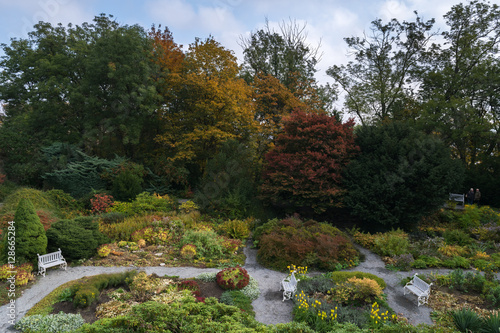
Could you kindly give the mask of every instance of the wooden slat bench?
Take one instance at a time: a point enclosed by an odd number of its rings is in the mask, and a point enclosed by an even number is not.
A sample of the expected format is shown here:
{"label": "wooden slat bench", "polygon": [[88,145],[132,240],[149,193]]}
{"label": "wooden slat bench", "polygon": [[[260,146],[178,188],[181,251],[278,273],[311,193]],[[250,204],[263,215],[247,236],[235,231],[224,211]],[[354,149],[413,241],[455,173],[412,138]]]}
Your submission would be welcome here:
{"label": "wooden slat bench", "polygon": [[408,291],[418,296],[418,306],[428,303],[428,297],[429,297],[432,284],[427,283],[418,277],[416,272],[413,277],[404,287],[404,294],[405,296],[407,291]]}
{"label": "wooden slat bench", "polygon": [[299,280],[296,279],[294,274],[295,272],[294,270],[291,275],[282,280],[280,284],[280,291],[283,290],[283,301],[287,299],[291,299],[297,288],[297,284]]}
{"label": "wooden slat bench", "polygon": [[52,267],[60,265],[60,268],[67,269],[67,264],[65,259],[62,255],[62,253],[60,249],[58,249],[58,251],[42,255],[37,254],[38,258],[38,270],[39,268],[38,274],[42,274],[45,278],[46,269]]}

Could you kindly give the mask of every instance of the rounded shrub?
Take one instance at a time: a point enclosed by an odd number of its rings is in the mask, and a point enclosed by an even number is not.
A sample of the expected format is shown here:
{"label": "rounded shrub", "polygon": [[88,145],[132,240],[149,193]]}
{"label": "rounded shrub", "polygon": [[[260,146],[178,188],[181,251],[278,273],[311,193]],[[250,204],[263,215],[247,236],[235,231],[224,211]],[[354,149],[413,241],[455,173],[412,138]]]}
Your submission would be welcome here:
{"label": "rounded shrub", "polygon": [[61,220],[53,224],[50,229],[47,230],[48,246],[48,251],[51,252],[56,251],[60,248],[65,258],[70,261],[85,258],[89,258],[96,254],[98,247],[102,244],[109,242],[108,238],[98,231],[98,224],[94,221],[92,217],[79,217],[79,218],[68,220]]}
{"label": "rounded shrub", "polygon": [[187,244],[183,246],[182,247],[180,253],[182,258],[189,259],[191,259],[195,257],[197,253],[196,250],[196,246],[192,244]]}
{"label": "rounded shrub", "polygon": [[228,290],[240,290],[247,286],[250,278],[247,271],[243,268],[238,266],[236,267],[230,267],[223,270],[217,273],[216,277],[217,283],[221,288]]}

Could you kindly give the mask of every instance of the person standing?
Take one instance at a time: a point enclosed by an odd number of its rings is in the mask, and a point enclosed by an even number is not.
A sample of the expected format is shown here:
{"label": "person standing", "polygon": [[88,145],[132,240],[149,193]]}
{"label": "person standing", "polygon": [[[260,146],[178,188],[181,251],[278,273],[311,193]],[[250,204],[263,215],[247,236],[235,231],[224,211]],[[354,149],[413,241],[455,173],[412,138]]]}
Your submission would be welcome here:
{"label": "person standing", "polygon": [[474,202],[475,195],[474,190],[473,188],[470,188],[469,192],[467,194],[467,200],[469,205],[472,205]]}
{"label": "person standing", "polygon": [[477,187],[474,197],[474,203],[476,203],[479,207],[479,202],[481,198],[481,194],[479,189]]}

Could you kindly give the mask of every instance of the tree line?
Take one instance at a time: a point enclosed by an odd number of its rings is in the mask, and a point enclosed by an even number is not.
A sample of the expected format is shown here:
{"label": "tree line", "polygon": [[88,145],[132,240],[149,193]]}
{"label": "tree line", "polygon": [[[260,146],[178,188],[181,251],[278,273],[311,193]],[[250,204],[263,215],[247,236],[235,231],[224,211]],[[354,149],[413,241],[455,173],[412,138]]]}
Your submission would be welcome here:
{"label": "tree line", "polygon": [[[291,21],[274,30],[267,25],[241,41],[244,58],[240,67],[233,52],[212,38],[197,39],[185,49],[176,43],[169,28],[120,25],[109,15],[100,14],[89,24],[62,26],[39,22],[26,39],[12,39],[9,45],[3,44],[4,55],[0,62],[0,100],[4,101],[5,114],[0,130],[0,156],[9,179],[23,185],[60,188],[79,198],[96,189],[111,191],[121,199],[127,200],[143,190],[160,193],[193,194],[206,209],[234,215],[247,213],[257,198],[282,210],[321,213],[333,208],[348,207],[362,217],[375,208],[380,214],[371,214],[391,225],[409,217],[413,222],[420,214],[410,208],[411,202],[434,209],[450,191],[463,192],[471,186],[482,188],[484,202],[500,207],[500,199],[495,197],[500,164],[498,139],[500,82],[498,48],[500,37],[500,9],[484,0],[454,5],[445,16],[447,29],[438,35],[433,20],[424,21],[416,12],[414,21],[372,21],[371,32],[361,37],[344,38],[353,57],[349,64],[330,67],[326,72],[336,83],[320,85],[315,78],[319,50],[306,42],[304,28]],[[341,92],[346,96],[343,110],[336,110],[331,106]],[[354,114],[359,123],[341,123],[343,113]]]}

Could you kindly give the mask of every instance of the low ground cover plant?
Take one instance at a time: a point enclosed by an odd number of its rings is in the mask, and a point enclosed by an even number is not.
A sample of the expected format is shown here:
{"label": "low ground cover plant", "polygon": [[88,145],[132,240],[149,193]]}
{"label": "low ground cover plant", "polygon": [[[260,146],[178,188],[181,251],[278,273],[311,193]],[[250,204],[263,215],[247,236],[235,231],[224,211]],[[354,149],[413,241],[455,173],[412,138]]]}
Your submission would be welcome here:
{"label": "low ground cover plant", "polygon": [[313,269],[328,271],[355,266],[359,259],[359,253],[347,237],[338,229],[326,223],[319,223],[313,220],[303,221],[294,217],[281,220],[271,220],[255,229],[254,236],[258,246],[258,259],[260,263],[269,268],[285,271],[290,262]]}

